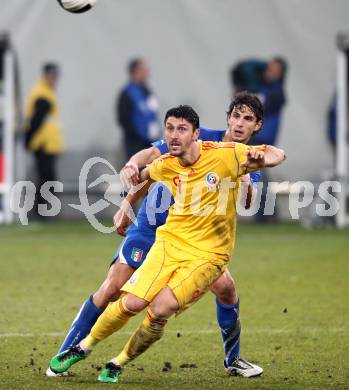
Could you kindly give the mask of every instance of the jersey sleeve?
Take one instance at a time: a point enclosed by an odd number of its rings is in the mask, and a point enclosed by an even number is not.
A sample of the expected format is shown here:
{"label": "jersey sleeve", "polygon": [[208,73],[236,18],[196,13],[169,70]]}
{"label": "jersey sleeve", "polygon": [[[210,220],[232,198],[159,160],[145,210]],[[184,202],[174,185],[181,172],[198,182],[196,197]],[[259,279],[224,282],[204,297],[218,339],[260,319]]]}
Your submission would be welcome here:
{"label": "jersey sleeve", "polygon": [[151,164],[147,165],[147,167],[149,171],[149,175],[152,180],[157,181],[161,181],[163,178],[163,160],[160,158],[156,158]]}
{"label": "jersey sleeve", "polygon": [[238,176],[239,176],[252,172],[259,170],[259,168],[251,168],[240,166],[243,164],[247,161],[247,157],[246,153],[248,150],[252,150],[254,148],[262,149],[260,150],[265,150],[265,145],[252,146],[248,146],[244,144],[239,143],[235,143],[234,153],[238,164]]}
{"label": "jersey sleeve", "polygon": [[167,145],[164,139],[162,139],[157,141],[156,141],[152,143],[152,147],[153,146],[157,148],[158,148],[161,154],[165,154],[169,152]]}
{"label": "jersey sleeve", "polygon": [[219,142],[222,141],[226,131],[224,130],[218,130],[205,127],[200,127],[200,131],[199,138],[200,139],[203,141],[215,141]]}
{"label": "jersey sleeve", "polygon": [[255,188],[257,188],[257,183],[261,181],[261,173],[258,169],[258,171],[252,172],[249,174],[252,185]]}

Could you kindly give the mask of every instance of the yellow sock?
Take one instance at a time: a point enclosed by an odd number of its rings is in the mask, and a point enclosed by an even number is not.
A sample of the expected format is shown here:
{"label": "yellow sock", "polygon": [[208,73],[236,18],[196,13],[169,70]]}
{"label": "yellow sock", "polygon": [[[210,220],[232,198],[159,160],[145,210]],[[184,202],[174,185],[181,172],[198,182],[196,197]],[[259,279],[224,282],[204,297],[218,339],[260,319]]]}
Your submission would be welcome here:
{"label": "yellow sock", "polygon": [[105,310],[99,318],[91,330],[90,334],[83,341],[83,345],[87,344],[92,347],[109,336],[113,333],[117,331],[121,328],[127,323],[130,318],[137,314],[127,309],[124,303],[124,296],[115,302],[109,304]]}
{"label": "yellow sock", "polygon": [[161,338],[164,332],[164,328],[167,322],[167,320],[156,318],[149,308],[147,314],[140,326],[133,334],[126,345],[123,350],[116,358],[112,360],[115,364],[122,366],[133,360],[146,350],[155,342]]}
{"label": "yellow sock", "polygon": [[89,334],[88,336],[79,343],[81,347],[84,351],[90,351],[97,345],[99,341],[94,338]]}

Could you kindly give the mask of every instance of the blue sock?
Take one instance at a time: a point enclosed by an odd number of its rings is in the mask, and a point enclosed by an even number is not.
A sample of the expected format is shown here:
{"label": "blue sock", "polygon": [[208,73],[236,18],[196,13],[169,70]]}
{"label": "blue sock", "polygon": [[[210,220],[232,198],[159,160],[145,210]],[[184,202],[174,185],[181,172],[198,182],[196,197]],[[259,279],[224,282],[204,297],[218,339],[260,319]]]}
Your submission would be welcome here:
{"label": "blue sock", "polygon": [[224,304],[220,303],[218,299],[216,299],[216,312],[218,324],[220,328],[222,336],[224,348],[225,358],[225,365],[227,366],[231,365],[234,360],[239,356],[240,350],[240,339],[241,327],[239,317],[239,301],[235,304]]}
{"label": "blue sock", "polygon": [[77,344],[89,334],[91,329],[97,320],[104,310],[99,308],[93,303],[93,299],[92,294],[82,306],[79,312],[73,322],[70,329],[63,342],[59,350],[61,352],[67,349],[71,346]]}

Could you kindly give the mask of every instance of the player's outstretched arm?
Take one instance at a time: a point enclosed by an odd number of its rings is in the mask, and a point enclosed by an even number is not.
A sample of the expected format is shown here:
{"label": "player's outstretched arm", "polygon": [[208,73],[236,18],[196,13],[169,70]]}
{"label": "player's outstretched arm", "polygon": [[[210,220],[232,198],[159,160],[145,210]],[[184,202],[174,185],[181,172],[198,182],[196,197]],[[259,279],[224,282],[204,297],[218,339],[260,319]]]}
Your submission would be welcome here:
{"label": "player's outstretched arm", "polygon": [[278,165],[282,163],[286,158],[286,156],[284,150],[283,150],[271,145],[266,145],[265,154],[265,166],[268,167],[273,167]]}
{"label": "player's outstretched arm", "polygon": [[264,168],[266,167],[265,162],[265,148],[255,147],[251,147],[245,151],[246,157],[247,155],[247,159],[243,164],[242,162],[241,167],[251,170],[255,170]]}
{"label": "player's outstretched arm", "polygon": [[130,159],[120,171],[120,179],[123,186],[127,189],[137,184],[139,180],[139,169],[144,167],[149,164],[161,155],[160,151],[157,147],[153,146],[149,148],[144,149],[133,155]]}
{"label": "player's outstretched arm", "polygon": [[146,193],[153,182],[154,181],[150,179],[148,167],[140,172],[140,183],[135,186],[132,186],[127,196],[120,205],[120,209],[116,213],[113,218],[113,222],[115,227],[118,234],[125,236],[127,228],[131,222],[131,213],[138,200],[142,198]]}
{"label": "player's outstretched arm", "polygon": [[266,145],[265,148],[257,147],[253,147],[247,150],[246,153],[247,159],[245,163],[241,164],[241,166],[246,168],[255,170],[260,169],[267,167],[272,167],[276,166],[280,164],[284,161],[286,157],[284,151],[275,147],[270,145]]}

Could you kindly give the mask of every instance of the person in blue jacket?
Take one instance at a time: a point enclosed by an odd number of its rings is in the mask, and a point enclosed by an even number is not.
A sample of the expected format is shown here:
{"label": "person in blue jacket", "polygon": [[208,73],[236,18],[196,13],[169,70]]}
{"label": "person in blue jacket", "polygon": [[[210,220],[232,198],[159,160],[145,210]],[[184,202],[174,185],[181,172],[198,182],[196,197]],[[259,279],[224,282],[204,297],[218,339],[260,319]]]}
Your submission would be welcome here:
{"label": "person in blue jacket", "polygon": [[128,71],[130,80],[124,87],[118,96],[116,109],[117,115],[117,120],[121,127],[124,133],[124,141],[126,154],[128,159],[138,151],[151,146],[151,143],[159,138],[161,134],[161,130],[158,118],[158,111],[159,105],[155,96],[147,84],[150,72],[148,66],[144,60],[138,58],[131,61],[128,66]]}
{"label": "person in blue jacket", "polygon": [[267,63],[266,67],[263,73],[263,78],[258,93],[257,93],[263,103],[264,111],[264,115],[263,132],[259,133],[253,141],[257,144],[262,143],[273,145],[275,146],[281,125],[281,119],[282,111],[286,103],[286,97],[284,87],[284,83],[287,70],[287,65],[285,60],[280,57],[276,57]]}
{"label": "person in blue jacket", "polygon": [[[285,59],[281,57],[275,57],[268,61],[264,61],[253,59],[242,61],[233,67],[231,71],[231,82],[235,93],[244,90],[256,93],[263,103],[264,113],[263,130],[257,134],[249,141],[258,144],[264,144],[275,145],[278,137],[281,125],[282,112],[286,102],[285,86],[284,85],[287,72],[287,63]],[[263,174],[262,179],[263,183],[260,207],[257,216],[257,221],[263,223],[274,220],[277,216],[277,210],[275,207],[273,216],[265,216],[264,211],[269,178],[267,174]]]}

